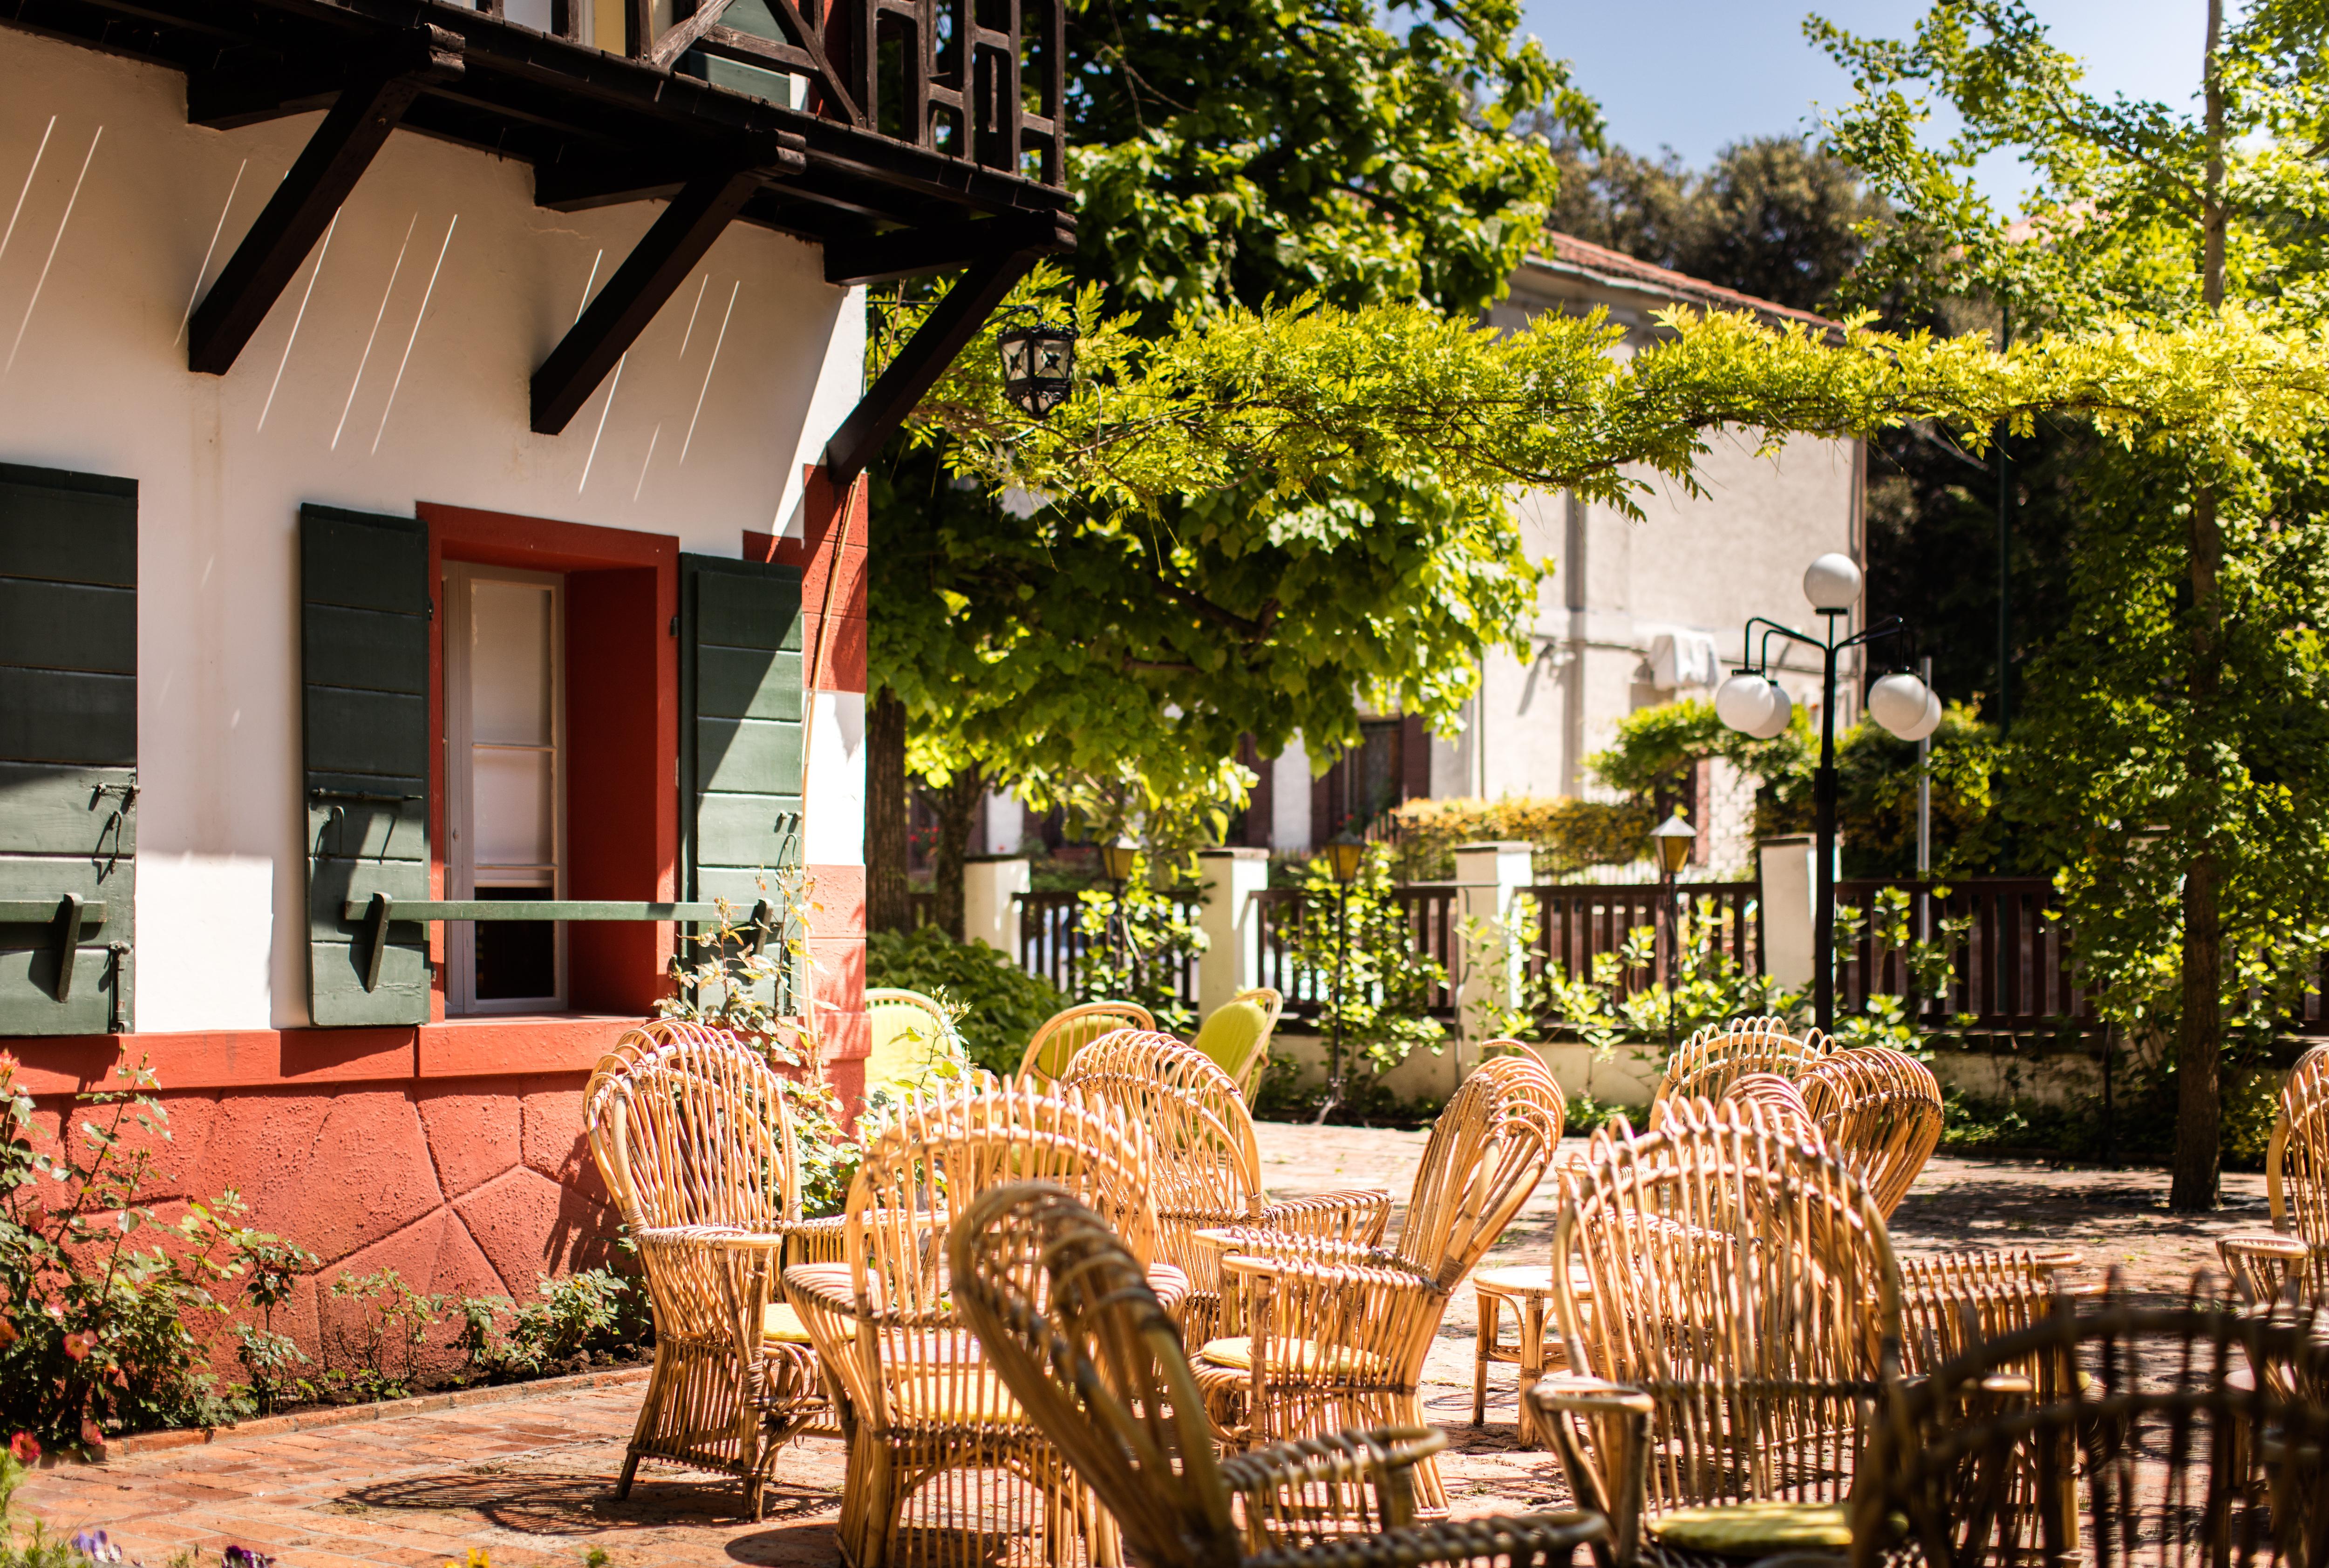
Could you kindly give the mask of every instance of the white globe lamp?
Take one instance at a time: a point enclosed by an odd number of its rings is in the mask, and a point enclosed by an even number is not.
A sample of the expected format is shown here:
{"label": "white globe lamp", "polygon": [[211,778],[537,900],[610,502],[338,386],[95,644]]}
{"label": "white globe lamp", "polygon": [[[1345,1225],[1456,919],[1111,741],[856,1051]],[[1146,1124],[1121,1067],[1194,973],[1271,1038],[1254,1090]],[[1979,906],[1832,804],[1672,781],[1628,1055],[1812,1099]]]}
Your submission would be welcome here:
{"label": "white globe lamp", "polygon": [[1917,738],[1910,732],[1924,720],[1930,691],[1917,675],[1898,671],[1877,680],[1868,690],[1867,713],[1885,730],[1902,740]]}
{"label": "white globe lamp", "polygon": [[1818,557],[1806,571],[1803,582],[1805,595],[1815,609],[1824,614],[1840,614],[1850,610],[1858,602],[1863,578],[1858,565],[1848,556],[1834,551]]}
{"label": "white globe lamp", "polygon": [[1715,692],[1714,704],[1719,721],[1735,731],[1751,735],[1767,720],[1776,689],[1763,675],[1739,671],[1724,681]]}
{"label": "white globe lamp", "polygon": [[1772,739],[1785,733],[1789,727],[1793,715],[1792,701],[1785,689],[1774,681],[1769,686],[1771,696],[1769,706],[1761,726],[1745,732],[1756,739]]}
{"label": "white globe lamp", "polygon": [[1927,708],[1915,727],[1902,734],[1902,738],[1912,742],[1924,740],[1937,731],[1944,716],[1943,705],[1937,693],[1928,689],[1927,692]]}

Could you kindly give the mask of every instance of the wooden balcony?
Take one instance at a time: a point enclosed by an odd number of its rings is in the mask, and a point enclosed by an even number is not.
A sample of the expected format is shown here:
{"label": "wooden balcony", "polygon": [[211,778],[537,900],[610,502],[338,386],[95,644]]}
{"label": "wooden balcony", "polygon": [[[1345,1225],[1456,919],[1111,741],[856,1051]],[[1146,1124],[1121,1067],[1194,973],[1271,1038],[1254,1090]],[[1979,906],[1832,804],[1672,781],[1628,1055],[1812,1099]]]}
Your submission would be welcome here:
{"label": "wooden balcony", "polygon": [[15,0],[0,23],[184,71],[189,121],[223,129],[327,109],[309,145],[218,277],[189,323],[189,369],[218,375],[229,367],[393,131],[412,129],[533,164],[536,204],[564,211],[657,198],[665,211],[534,377],[533,427],[561,431],[729,221],[756,224],[822,245],[828,282],[852,285],[965,269],[952,310],[937,313],[836,437],[828,463],[839,478],[852,476],[1034,258],[1073,246],[1072,202],[1064,186],[1062,0],[837,0],[805,14],[796,0]]}

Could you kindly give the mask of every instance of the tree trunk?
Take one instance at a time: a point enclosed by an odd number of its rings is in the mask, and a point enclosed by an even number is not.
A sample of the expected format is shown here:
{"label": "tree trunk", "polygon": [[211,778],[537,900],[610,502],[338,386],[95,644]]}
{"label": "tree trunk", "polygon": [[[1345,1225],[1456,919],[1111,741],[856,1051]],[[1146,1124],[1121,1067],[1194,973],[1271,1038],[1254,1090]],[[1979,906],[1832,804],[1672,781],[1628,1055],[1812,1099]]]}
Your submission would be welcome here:
{"label": "tree trunk", "polygon": [[[2222,556],[2222,536],[2214,491],[2203,475],[2194,488],[2191,512],[2189,579],[2192,590],[2191,653],[2187,713],[2186,786],[2200,805],[2189,830],[2183,901],[2182,1009],[2177,1055],[2178,1124],[2169,1207],[2178,1212],[2206,1212],[2219,1204],[2221,1156],[2221,935],[2217,861],[2212,842],[2216,813],[2215,762],[2211,746],[2221,683],[2221,606],[2219,582]],[[2207,145],[2200,261],[2204,304],[2213,314],[2223,303],[2225,259],[2223,105],[2219,64],[2222,0],[2210,0],[2204,76]]]}
{"label": "tree trunk", "polygon": [[864,850],[868,881],[867,926],[870,933],[908,931],[912,925],[908,869],[910,819],[905,764],[907,718],[903,701],[886,686],[874,693],[868,717],[867,800]]}
{"label": "tree trunk", "polygon": [[938,819],[937,840],[932,850],[934,922],[957,942],[964,938],[964,872],[968,840],[976,809],[984,792],[984,775],[976,766],[958,769],[945,786],[928,786],[928,793]]}

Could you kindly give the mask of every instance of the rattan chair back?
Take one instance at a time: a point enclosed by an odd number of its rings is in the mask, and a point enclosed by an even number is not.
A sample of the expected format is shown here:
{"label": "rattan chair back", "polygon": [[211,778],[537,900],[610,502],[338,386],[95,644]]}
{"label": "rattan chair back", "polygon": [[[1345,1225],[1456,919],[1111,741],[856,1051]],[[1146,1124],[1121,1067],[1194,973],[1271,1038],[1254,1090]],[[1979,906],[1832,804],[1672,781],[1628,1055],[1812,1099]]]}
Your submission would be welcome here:
{"label": "rattan chair back", "polygon": [[[2242,1568],[2250,1563],[2319,1568],[2329,1559],[2329,1410],[2300,1390],[2323,1386],[2324,1345],[2305,1328],[2208,1306],[2138,1309],[2114,1292],[2090,1312],[2064,1303],[2029,1326],[1977,1343],[1922,1377],[1894,1383],[1852,1508],[1853,1568],[1900,1562],[1911,1551],[1934,1568],[1969,1568],[1992,1563],[2085,1563],[2090,1568]],[[2086,1480],[2084,1517],[2074,1512],[2073,1472]],[[2052,1508],[2025,1505],[2033,1483],[2039,1496],[2066,1499]],[[2255,1376],[2267,1366],[2292,1369],[2293,1376]]]}
{"label": "rattan chair back", "polygon": [[1211,1428],[1175,1326],[1146,1283],[1142,1268],[1100,1216],[1061,1188],[1048,1183],[1013,1183],[981,1193],[953,1226],[948,1256],[956,1299],[1002,1382],[1070,1460],[1124,1531],[1129,1556],[1150,1568],[1189,1568],[1238,1563],[1241,1554],[1230,1495],[1213,1455]]}
{"label": "rattan chair back", "polygon": [[788,1106],[778,1077],[760,1052],[709,1026],[663,1020],[626,1033],[585,1085],[585,1127],[595,1160],[627,1225],[634,1230],[708,1225],[758,1230],[798,1217],[797,1150]]}
{"label": "rattan chair back", "polygon": [[1040,1026],[1027,1046],[1016,1075],[1018,1082],[1039,1089],[1063,1077],[1077,1055],[1097,1041],[1118,1030],[1154,1031],[1155,1019],[1147,1009],[1128,1001],[1104,1000],[1080,1004],[1059,1012]]}
{"label": "rattan chair back", "polygon": [[1798,1082],[1804,1102],[1832,1148],[1843,1158],[1857,1164],[1887,1218],[1896,1210],[1937,1147],[1943,1128],[1944,1108],[1938,1084],[1929,1068],[1904,1052],[1873,1046],[1834,1052],[1809,1066]]}
{"label": "rattan chair back", "polygon": [[1653,1102],[1652,1125],[1656,1125],[1656,1110],[1669,1101],[1694,1098],[1720,1101],[1738,1079],[1752,1073],[1767,1073],[1792,1080],[1800,1078],[1807,1068],[1830,1052],[1833,1045],[1818,1029],[1808,1029],[1800,1037],[1777,1017],[1756,1017],[1703,1028],[1685,1039],[1671,1058]]}
{"label": "rattan chair back", "polygon": [[2329,1283],[2329,1047],[2315,1047],[2301,1056],[2283,1085],[2280,1113],[2268,1148],[2267,1162],[2268,1197],[2275,1229],[2294,1232],[2309,1244],[2314,1301],[2328,1300],[2322,1288]]}
{"label": "rattan chair back", "polygon": [[863,1081],[868,1091],[886,1084],[919,1082],[934,1060],[961,1054],[959,1037],[952,1015],[934,999],[909,989],[869,988],[863,994],[873,1046],[863,1062]]}
{"label": "rattan chair back", "polygon": [[1496,1240],[1541,1181],[1563,1131],[1567,1104],[1556,1082],[1532,1053],[1495,1056],[1485,1061],[1460,1084],[1435,1122],[1423,1153],[1394,1248],[1396,1257],[1444,1291],[1452,1291]]}
{"label": "rattan chair back", "polygon": [[[1554,1307],[1572,1369],[1647,1397],[1647,1452],[1633,1452],[1627,1419],[1592,1422],[1593,1463],[1583,1458],[1584,1437],[1570,1421],[1554,1422],[1555,1445],[1574,1484],[1608,1487],[1609,1497],[1579,1496],[1581,1506],[1613,1508],[1622,1552],[1631,1551],[1633,1510],[1646,1520],[1680,1507],[1782,1498],[1834,1502],[1845,1496],[1865,1437],[1881,1343],[1900,1331],[1899,1276],[1882,1220],[1863,1181],[1813,1140],[1775,1125],[1761,1106],[1670,1103],[1661,1127],[1637,1136],[1620,1119],[1595,1135],[1553,1238]],[[1577,1265],[1590,1286],[1589,1311],[1571,1273]]]}
{"label": "rattan chair back", "polygon": [[1818,1131],[1817,1126],[1796,1082],[1772,1073],[1748,1073],[1732,1084],[1722,1098],[1725,1104],[1760,1107],[1767,1122],[1795,1134]]}

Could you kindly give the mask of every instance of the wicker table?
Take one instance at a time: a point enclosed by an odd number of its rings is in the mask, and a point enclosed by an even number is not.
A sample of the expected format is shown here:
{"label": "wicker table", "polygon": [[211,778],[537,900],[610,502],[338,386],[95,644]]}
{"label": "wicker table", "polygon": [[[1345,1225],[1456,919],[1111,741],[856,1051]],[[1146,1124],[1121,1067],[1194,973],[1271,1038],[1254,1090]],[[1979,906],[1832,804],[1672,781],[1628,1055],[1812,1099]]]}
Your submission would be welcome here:
{"label": "wicker table", "polygon": [[[1557,1365],[1566,1366],[1566,1353],[1559,1342],[1547,1343],[1547,1327],[1553,1286],[1551,1267],[1521,1265],[1480,1270],[1474,1277],[1478,1320],[1476,1345],[1474,1426],[1484,1424],[1488,1366],[1493,1363],[1518,1366],[1518,1438],[1524,1445],[1542,1446],[1543,1441],[1527,1394],[1547,1368],[1549,1355]],[[1589,1282],[1579,1272],[1572,1274],[1572,1288],[1581,1300],[1590,1294]],[[1508,1310],[1517,1331],[1512,1340],[1504,1338],[1503,1320]]]}

